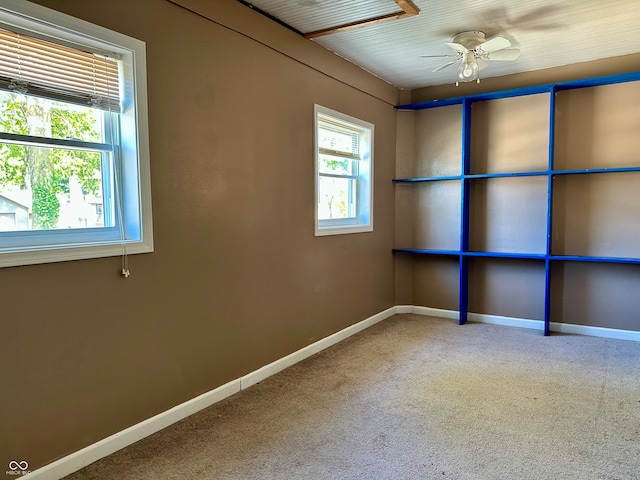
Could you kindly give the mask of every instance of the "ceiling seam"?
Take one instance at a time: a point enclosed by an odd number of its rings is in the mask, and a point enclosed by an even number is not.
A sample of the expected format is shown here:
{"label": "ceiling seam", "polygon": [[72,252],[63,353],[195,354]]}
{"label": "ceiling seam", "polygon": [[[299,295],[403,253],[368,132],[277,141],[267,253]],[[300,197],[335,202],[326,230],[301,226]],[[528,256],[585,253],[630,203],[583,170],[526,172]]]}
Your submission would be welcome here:
{"label": "ceiling seam", "polygon": [[[374,17],[362,19],[347,23],[310,32],[304,34],[305,38],[310,39],[325,35],[357,29],[373,25],[392,20],[398,20],[420,14],[419,8],[410,0],[393,0],[402,10],[400,11]],[[242,2],[244,0],[238,0]]]}

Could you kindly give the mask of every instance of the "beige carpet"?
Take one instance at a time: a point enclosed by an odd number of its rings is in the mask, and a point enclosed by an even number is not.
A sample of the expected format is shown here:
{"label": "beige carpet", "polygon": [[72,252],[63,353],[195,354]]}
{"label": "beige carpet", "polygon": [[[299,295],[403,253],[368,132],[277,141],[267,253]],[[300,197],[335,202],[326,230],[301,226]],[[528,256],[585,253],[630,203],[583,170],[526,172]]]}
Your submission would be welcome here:
{"label": "beige carpet", "polygon": [[173,426],[66,477],[70,480],[99,479],[222,479],[226,480],[273,479],[432,479],[479,480],[640,479],[640,343],[561,334],[545,337],[538,331],[483,324],[457,325],[451,321],[412,315],[397,315]]}

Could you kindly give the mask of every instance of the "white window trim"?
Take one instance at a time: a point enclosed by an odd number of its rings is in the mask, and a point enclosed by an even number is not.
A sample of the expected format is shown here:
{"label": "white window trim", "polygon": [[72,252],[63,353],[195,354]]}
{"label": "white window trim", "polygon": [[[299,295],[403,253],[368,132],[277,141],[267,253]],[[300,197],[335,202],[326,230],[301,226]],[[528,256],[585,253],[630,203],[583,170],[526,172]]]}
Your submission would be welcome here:
{"label": "white window trim", "polygon": [[0,251],[0,267],[14,266],[123,255],[124,251],[128,254],[148,253],[153,251],[153,240],[147,106],[146,49],[144,42],[53,10],[22,0],[2,0],[0,7],[0,22],[27,30],[33,30],[62,41],[69,41],[104,50],[106,45],[113,52],[122,56],[125,69],[123,86],[127,102],[122,107],[120,118],[120,144],[123,184],[121,188],[123,196],[122,203],[125,239],[92,243],[78,243],[72,238],[68,245],[63,244],[16,248]]}
{"label": "white window trim", "polygon": [[[374,141],[374,124],[365,121],[319,105],[315,103],[314,108],[314,161],[315,165],[314,210],[314,220],[315,236],[321,236],[369,232],[373,230]],[[356,218],[325,220],[319,220],[318,204],[319,186],[319,159],[320,149],[318,143],[318,130],[319,118],[322,115],[326,116],[345,124],[362,132],[361,139],[361,165],[358,176],[358,195]]]}

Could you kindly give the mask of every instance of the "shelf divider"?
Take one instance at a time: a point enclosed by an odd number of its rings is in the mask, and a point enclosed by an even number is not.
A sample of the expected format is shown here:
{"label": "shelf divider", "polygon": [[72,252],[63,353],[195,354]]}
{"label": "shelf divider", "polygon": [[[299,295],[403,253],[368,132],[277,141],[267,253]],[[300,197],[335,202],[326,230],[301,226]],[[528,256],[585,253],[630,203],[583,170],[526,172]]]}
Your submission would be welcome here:
{"label": "shelf divider", "polygon": [[[640,167],[613,167],[609,168],[599,168],[583,169],[561,170],[555,170],[550,173],[553,175],[570,175],[587,174],[610,173],[619,173],[636,172],[640,172]],[[639,161],[640,164],[640,158]]]}
{"label": "shelf divider", "polygon": [[594,256],[565,255],[552,255],[550,259],[553,261],[574,261],[583,262],[606,263],[615,263],[632,264],[636,264],[640,265],[640,258],[616,257]]}
{"label": "shelf divider", "polygon": [[470,222],[470,180],[468,177],[471,171],[471,129],[472,103],[468,98],[464,98],[462,104],[462,132],[461,159],[462,163],[461,170],[463,178],[461,182],[461,207],[460,230],[460,254],[459,261],[460,265],[459,280],[459,324],[462,325],[466,323],[468,315],[469,291],[469,260],[465,253],[469,250],[470,238],[469,228]]}
{"label": "shelf divider", "polygon": [[551,284],[552,280],[551,263],[550,258],[552,254],[553,246],[553,177],[555,153],[555,140],[556,100],[556,86],[552,86],[549,97],[549,123],[548,146],[548,170],[549,174],[547,178],[547,209],[545,271],[544,306],[544,336],[548,336],[550,332],[551,314]]}
{"label": "shelf divider", "polygon": [[479,251],[467,251],[462,254],[468,257],[477,257],[500,258],[524,259],[543,260],[547,259],[545,253],[537,253],[501,252]]}

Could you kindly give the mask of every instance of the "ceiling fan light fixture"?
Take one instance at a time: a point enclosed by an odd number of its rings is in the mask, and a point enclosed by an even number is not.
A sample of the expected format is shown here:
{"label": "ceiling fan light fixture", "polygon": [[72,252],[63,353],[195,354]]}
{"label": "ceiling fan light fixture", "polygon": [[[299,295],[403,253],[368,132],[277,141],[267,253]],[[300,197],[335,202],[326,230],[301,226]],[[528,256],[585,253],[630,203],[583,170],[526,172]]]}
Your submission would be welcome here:
{"label": "ceiling fan light fixture", "polygon": [[476,30],[457,33],[453,36],[452,41],[444,43],[455,53],[451,54],[422,56],[426,58],[435,57],[456,57],[456,59],[436,68],[432,72],[437,72],[451,65],[458,63],[456,87],[461,82],[480,82],[479,71],[487,66],[490,60],[505,61],[517,60],[520,51],[516,48],[510,50],[511,42],[503,37],[494,37],[487,40],[484,32]]}
{"label": "ceiling fan light fixture", "polygon": [[478,79],[479,71],[479,67],[478,62],[474,59],[470,60],[466,60],[460,63],[458,69],[458,77],[459,81],[466,82],[470,82],[474,81]]}

